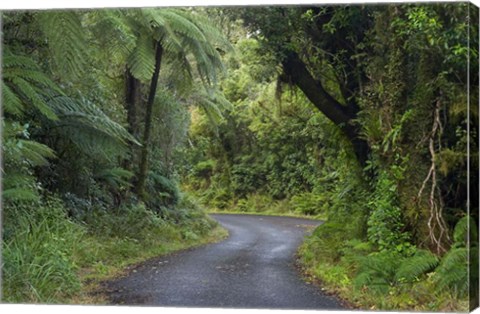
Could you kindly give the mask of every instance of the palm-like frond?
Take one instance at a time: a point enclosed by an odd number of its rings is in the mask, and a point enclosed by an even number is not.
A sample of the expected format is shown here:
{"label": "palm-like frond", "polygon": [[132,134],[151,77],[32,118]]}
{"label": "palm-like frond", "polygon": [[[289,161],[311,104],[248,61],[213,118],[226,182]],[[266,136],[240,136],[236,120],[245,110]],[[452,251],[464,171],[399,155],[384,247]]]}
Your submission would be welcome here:
{"label": "palm-like frond", "polygon": [[478,236],[477,227],[474,220],[468,214],[459,220],[455,226],[453,237],[454,241],[457,245],[465,245],[468,239],[471,242],[478,242]]}
{"label": "palm-like frond", "polygon": [[154,44],[152,38],[146,34],[142,34],[137,38],[136,45],[132,52],[128,58],[127,63],[130,70],[133,75],[138,79],[145,82],[151,79],[152,75],[154,71],[155,63],[155,57]]}
{"label": "palm-like frond", "polygon": [[82,27],[81,15],[78,11],[69,10],[67,11],[46,11],[37,13],[39,26],[46,37],[49,48],[55,65],[55,69],[64,76],[68,75],[72,77],[79,77],[87,67],[88,59],[87,43],[84,31]]}
{"label": "palm-like frond", "polygon": [[429,251],[423,250],[418,250],[415,255],[409,258],[404,259],[400,265],[399,269],[396,273],[395,278],[398,281],[405,280],[410,282],[414,280],[420,276],[430,271],[433,271],[438,264],[439,260],[437,256]]}
{"label": "palm-like frond", "polygon": [[30,201],[38,199],[38,190],[35,178],[31,173],[29,167],[42,166],[48,164],[48,159],[56,157],[54,151],[45,145],[25,138],[28,134],[25,126],[21,126],[17,123],[4,122],[2,147],[4,162],[3,169],[4,173],[3,180],[3,190],[2,194],[5,201]]}
{"label": "palm-like frond", "polygon": [[130,142],[140,146],[140,144],[123,126],[112,120],[101,110],[94,104],[85,99],[76,100],[66,96],[56,96],[49,99],[49,104],[61,120],[55,125],[63,130],[68,137],[79,147],[84,151],[91,152],[106,151],[107,145],[116,145],[125,146]]}
{"label": "palm-like frond", "polygon": [[131,185],[128,180],[133,177],[134,174],[132,172],[120,167],[113,167],[115,168],[104,169],[98,173],[95,177],[98,180],[103,182],[112,187],[116,189],[120,188],[122,186],[129,186]]}
{"label": "palm-like frond", "polygon": [[459,296],[463,296],[467,294],[469,285],[468,270],[468,253],[469,249],[464,247],[459,248],[453,248],[443,257],[439,266],[437,267],[434,279],[437,284],[437,289],[440,291],[447,288],[454,290]]}
{"label": "palm-like frond", "polygon": [[233,106],[225,97],[221,91],[209,89],[198,89],[191,95],[190,100],[193,104],[200,107],[206,114],[209,119],[213,125],[217,125],[223,120],[223,116],[226,111],[230,111],[233,107]]}
{"label": "palm-like frond", "polygon": [[55,120],[58,118],[53,111],[48,105],[45,99],[45,90],[51,90],[61,94],[61,91],[53,81],[41,71],[39,67],[30,58],[16,55],[6,52],[3,61],[3,79],[2,83],[3,99],[3,107],[6,113],[19,116],[26,110],[37,109],[41,114],[50,119]]}
{"label": "palm-like frond", "polygon": [[192,68],[196,68],[200,77],[205,84],[212,84],[217,82],[217,72],[224,70],[220,55],[215,44],[221,45],[224,50],[231,48],[222,34],[205,20],[183,9],[143,9],[136,15],[137,20],[129,24],[138,29],[133,32],[138,34],[136,45],[128,59],[128,65],[133,75],[138,79],[145,81],[151,78],[154,66],[154,53],[153,40],[160,42],[164,50],[164,59],[168,59],[168,63],[176,63],[181,73],[185,75],[184,79],[189,80],[193,79]]}

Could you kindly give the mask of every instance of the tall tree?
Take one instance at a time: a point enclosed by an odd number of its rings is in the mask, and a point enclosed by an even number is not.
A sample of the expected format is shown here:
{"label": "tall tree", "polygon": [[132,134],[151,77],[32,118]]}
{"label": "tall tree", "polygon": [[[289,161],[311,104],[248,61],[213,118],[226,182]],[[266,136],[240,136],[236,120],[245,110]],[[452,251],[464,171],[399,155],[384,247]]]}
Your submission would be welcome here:
{"label": "tall tree", "polygon": [[[158,10],[144,9],[139,11],[133,16],[128,16],[137,36],[136,45],[127,60],[127,106],[129,114],[129,121],[133,123],[137,122],[136,112],[138,97],[134,94],[139,91],[137,80],[141,82],[149,81],[148,95],[145,107],[144,126],[142,138],[142,145],[135,189],[140,198],[145,199],[144,191],[148,170],[148,161],[153,107],[157,90],[158,81],[161,74],[162,62],[167,62],[175,67],[178,75],[182,75],[184,84],[192,84],[196,76],[200,79],[202,84],[209,90],[217,83],[217,72],[224,69],[219,50],[228,49],[229,45],[221,33],[199,14],[193,11],[178,9],[162,9]],[[135,129],[137,125],[133,125],[130,129]]]}
{"label": "tall tree", "polygon": [[238,10],[227,10],[228,14],[241,18],[249,29],[251,34],[259,39],[263,43],[264,47],[275,54],[283,70],[282,80],[287,83],[296,85],[319,110],[334,123],[339,126],[352,143],[354,151],[360,163],[364,166],[367,159],[369,150],[368,144],[360,136],[359,128],[355,122],[359,109],[356,98],[361,88],[364,77],[363,66],[356,56],[360,53],[360,44],[371,22],[369,10],[356,6],[348,7],[272,7]]}

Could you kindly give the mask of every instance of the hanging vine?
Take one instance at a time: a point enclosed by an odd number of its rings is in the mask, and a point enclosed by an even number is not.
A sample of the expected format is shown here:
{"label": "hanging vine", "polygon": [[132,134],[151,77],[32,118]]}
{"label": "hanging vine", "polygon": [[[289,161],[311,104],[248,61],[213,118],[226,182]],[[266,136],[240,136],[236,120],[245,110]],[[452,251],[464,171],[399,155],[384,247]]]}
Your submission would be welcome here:
{"label": "hanging vine", "polygon": [[429,239],[434,246],[438,254],[444,254],[447,250],[445,244],[451,241],[447,231],[448,230],[443,216],[443,203],[440,196],[440,191],[437,185],[436,168],[435,138],[438,138],[438,148],[440,151],[441,143],[440,139],[443,132],[442,124],[440,119],[441,101],[437,100],[434,113],[432,129],[429,135],[429,150],[431,158],[431,165],[428,173],[422,184],[417,197],[420,200],[423,193],[429,181],[430,181],[430,192],[428,197],[429,211],[429,218],[427,224],[429,232]]}

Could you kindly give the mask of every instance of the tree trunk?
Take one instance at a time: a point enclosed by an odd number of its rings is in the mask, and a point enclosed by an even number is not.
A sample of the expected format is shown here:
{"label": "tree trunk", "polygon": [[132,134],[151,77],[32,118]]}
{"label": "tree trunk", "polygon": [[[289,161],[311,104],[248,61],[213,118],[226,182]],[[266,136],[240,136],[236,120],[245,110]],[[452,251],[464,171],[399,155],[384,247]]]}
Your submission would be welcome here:
{"label": "tree trunk", "polygon": [[329,119],[341,128],[351,142],[357,158],[361,165],[365,167],[369,152],[369,147],[366,141],[360,138],[358,126],[354,125],[352,120],[356,118],[359,110],[358,106],[353,102],[345,106],[340,103],[329,94],[323,87],[320,81],[314,79],[304,64],[296,53],[292,52],[283,62],[283,68],[285,73],[291,81],[293,83],[300,88],[309,100]]}
{"label": "tree trunk", "polygon": [[[127,120],[128,126],[127,130],[136,138],[139,138],[138,112],[137,108],[138,104],[139,93],[140,83],[133,75],[127,67],[125,73],[125,108],[127,112]],[[135,158],[135,148],[133,143],[129,143],[129,156],[123,160],[123,167],[127,170],[132,171],[132,166],[134,162]]]}
{"label": "tree trunk", "polygon": [[141,200],[145,200],[145,193],[144,189],[147,176],[148,168],[148,164],[149,142],[151,129],[152,115],[153,106],[160,72],[160,68],[162,59],[163,51],[163,47],[160,42],[156,42],[156,46],[155,65],[154,72],[152,76],[146,108],[145,121],[144,131],[142,141],[142,146],[140,159],[139,172],[137,178],[136,192]]}
{"label": "tree trunk", "polygon": [[128,68],[125,71],[125,91],[126,89],[125,98],[125,102],[126,106],[125,106],[127,113],[128,131],[133,135],[137,137],[139,134],[138,118],[137,105],[137,100],[139,96],[139,88],[140,83],[133,75]]}

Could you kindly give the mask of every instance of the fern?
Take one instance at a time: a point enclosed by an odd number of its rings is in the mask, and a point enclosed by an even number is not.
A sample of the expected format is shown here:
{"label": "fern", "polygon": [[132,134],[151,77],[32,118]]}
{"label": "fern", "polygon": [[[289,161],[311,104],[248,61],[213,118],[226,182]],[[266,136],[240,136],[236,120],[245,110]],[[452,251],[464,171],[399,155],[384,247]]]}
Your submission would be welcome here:
{"label": "fern", "polygon": [[395,276],[395,281],[404,281],[411,282],[420,276],[431,271],[433,271],[438,264],[439,260],[437,256],[429,251],[423,250],[418,250],[413,256],[408,258],[404,259],[400,265],[398,270]]}
{"label": "fern", "polygon": [[469,286],[468,269],[468,257],[469,249],[464,247],[453,248],[443,257],[434,277],[437,287],[439,291],[443,290],[447,288],[453,290],[458,296],[463,297],[468,293]]}
{"label": "fern", "polygon": [[468,215],[466,215],[459,220],[456,225],[454,231],[453,238],[456,245],[466,245],[468,241],[474,242],[478,242],[478,236],[477,227],[474,220]]}
{"label": "fern", "polygon": [[114,189],[118,189],[123,186],[132,186],[128,180],[133,177],[133,173],[125,169],[118,167],[113,167],[115,168],[105,169],[99,172],[95,177],[96,179],[105,183]]}
{"label": "fern", "polygon": [[6,52],[3,61],[3,74],[2,89],[5,103],[4,108],[5,112],[14,115],[19,116],[26,110],[36,109],[43,115],[49,119],[54,120],[59,119],[47,103],[45,96],[45,91],[53,91],[60,94],[62,93],[58,86],[40,70],[40,69],[30,58],[16,55]]}
{"label": "fern", "polygon": [[138,79],[144,82],[149,81],[154,71],[155,63],[155,54],[153,42],[151,38],[147,34],[143,34],[137,38],[136,46],[129,57],[128,56],[127,64],[132,74]]}
{"label": "fern", "polygon": [[73,142],[82,149],[90,152],[98,150],[93,146],[105,145],[107,140],[125,146],[130,142],[140,146],[140,143],[119,124],[112,120],[96,106],[92,103],[85,99],[76,100],[65,96],[57,96],[50,99],[49,104],[61,119],[56,125],[64,130]]}
{"label": "fern", "polygon": [[54,152],[48,147],[40,143],[25,138],[28,137],[27,126],[21,126],[17,123],[12,123],[8,121],[4,123],[4,137],[2,145],[4,164],[3,173],[3,190],[2,194],[5,201],[34,201],[39,199],[38,186],[36,181],[30,170],[33,167],[47,165],[49,159],[55,158]]}
{"label": "fern", "polygon": [[87,41],[82,26],[81,13],[77,11],[69,10],[67,11],[47,11],[37,13],[39,27],[45,35],[57,72],[71,77],[77,78],[82,74],[87,67],[88,61]]}
{"label": "fern", "polygon": [[382,294],[388,293],[390,287],[396,284],[395,277],[398,268],[401,262],[401,260],[397,254],[389,252],[383,252],[379,253],[374,253],[367,256],[361,257],[358,258],[359,266],[354,282],[357,289],[367,287],[375,293]]}

